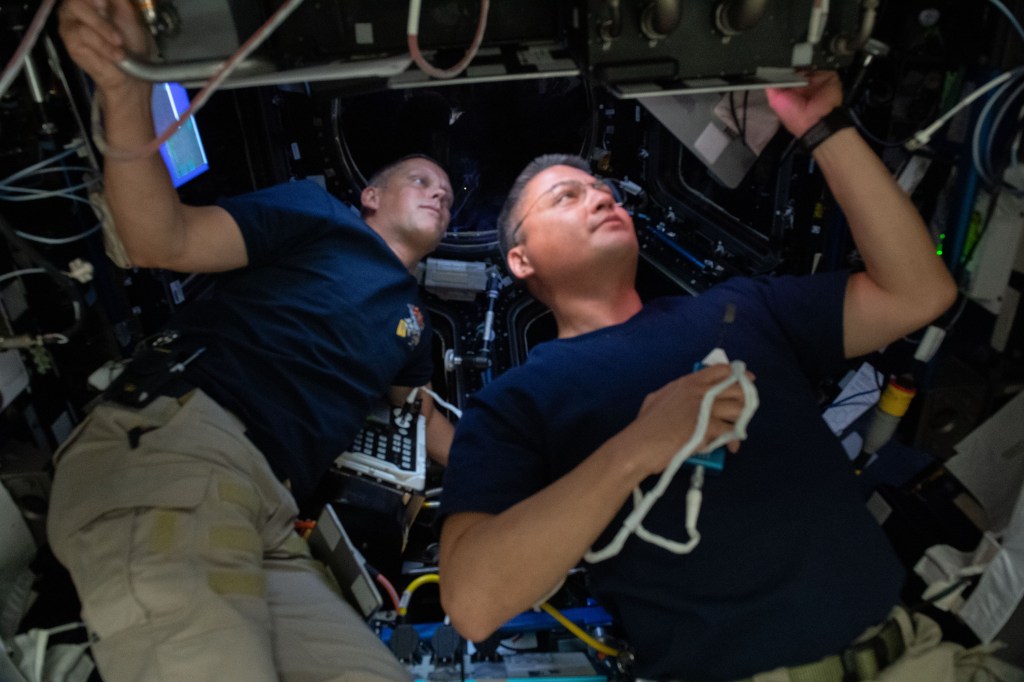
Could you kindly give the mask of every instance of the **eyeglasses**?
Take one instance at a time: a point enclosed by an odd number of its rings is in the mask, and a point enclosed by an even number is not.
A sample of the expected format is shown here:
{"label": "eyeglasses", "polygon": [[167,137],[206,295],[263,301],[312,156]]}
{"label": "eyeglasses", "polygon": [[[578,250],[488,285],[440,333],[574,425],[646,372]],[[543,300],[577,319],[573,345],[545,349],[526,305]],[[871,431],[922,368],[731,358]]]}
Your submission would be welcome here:
{"label": "eyeglasses", "polygon": [[556,208],[570,208],[579,205],[585,198],[589,188],[609,196],[617,206],[623,205],[623,200],[617,187],[607,180],[584,181],[573,179],[558,181],[546,190],[528,207],[512,230],[509,241],[513,244],[517,244],[516,238],[523,223],[534,209],[546,210]]}

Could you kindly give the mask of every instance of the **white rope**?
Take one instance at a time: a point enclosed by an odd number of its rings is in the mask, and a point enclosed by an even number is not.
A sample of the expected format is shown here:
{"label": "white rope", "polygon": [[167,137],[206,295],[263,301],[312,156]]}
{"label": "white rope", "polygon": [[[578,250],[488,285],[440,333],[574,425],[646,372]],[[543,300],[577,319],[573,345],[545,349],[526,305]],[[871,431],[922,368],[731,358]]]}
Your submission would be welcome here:
{"label": "white rope", "polygon": [[759,405],[757,392],[746,373],[746,365],[740,361],[732,361],[730,376],[710,389],[703,397],[694,431],[690,439],[675,455],[661,475],[657,484],[644,496],[638,487],[633,490],[634,507],[610,543],[600,550],[589,550],[583,558],[590,563],[598,563],[618,554],[631,534],[635,534],[642,539],[677,554],[692,552],[701,539],[696,524],[702,502],[703,466],[697,467],[691,479],[691,486],[687,494],[685,527],[690,539],[685,544],[658,536],[641,525],[650,510],[663,494],[684,462],[697,451],[706,434],[714,400],[730,386],[738,382],[743,392],[744,404],[741,413],[732,431],[721,435],[704,448],[703,452],[710,452],[731,441],[747,439],[746,427]]}

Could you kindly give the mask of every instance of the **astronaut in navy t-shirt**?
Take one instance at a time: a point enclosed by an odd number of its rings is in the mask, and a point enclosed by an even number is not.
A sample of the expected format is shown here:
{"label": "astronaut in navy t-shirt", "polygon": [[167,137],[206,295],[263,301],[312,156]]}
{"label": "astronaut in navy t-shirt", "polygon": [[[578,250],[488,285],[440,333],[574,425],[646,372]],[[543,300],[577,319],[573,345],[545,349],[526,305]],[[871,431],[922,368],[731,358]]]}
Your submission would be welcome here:
{"label": "astronaut in navy t-shirt", "polygon": [[[589,586],[614,617],[635,658],[635,675],[658,680],[733,680],[838,654],[865,630],[885,620],[898,601],[904,572],[880,528],[864,507],[849,460],[820,418],[812,386],[842,367],[843,359],[866,354],[930,322],[952,303],[956,288],[914,207],[854,128],[814,126],[842,102],[836,73],[816,73],[803,88],[769,91],[769,102],[789,132],[798,138],[814,127],[814,157],[845,214],[866,266],[865,272],[731,280],[695,297],[642,300],[634,287],[639,250],[631,216],[582,160],[564,155],[542,156],[527,166],[514,185],[498,223],[509,269],[554,314],[559,338],[539,345],[525,362],[470,397],[456,432],[443,492],[440,567],[442,604],[458,631],[480,642],[511,618],[543,601],[581,560],[587,561]],[[662,472],[698,432],[695,451],[721,437],[730,441],[722,472],[699,479],[682,467],[639,518]],[[755,393],[743,392],[744,382],[760,396],[741,448],[734,430]],[[743,360],[749,374],[720,363],[695,371],[716,345],[732,360]],[[706,393],[710,407],[698,430],[698,415]]]}
{"label": "astronaut in navy t-shirt", "polygon": [[[106,681],[150,679],[255,680],[302,679],[402,680],[410,676],[337,591],[294,528],[298,507],[336,457],[351,443],[375,399],[387,397],[397,404],[431,378],[429,322],[420,301],[414,268],[442,239],[450,218],[452,188],[445,170],[426,156],[406,157],[378,172],[361,192],[361,212],[350,208],[310,181],[293,182],[207,206],[182,205],[152,144],[151,84],[124,74],[116,64],[128,54],[146,54],[147,37],[130,0],[67,0],[60,8],[60,32],[70,55],[93,79],[103,116],[105,196],[124,249],[134,266],[216,274],[212,293],[180,309],[144,368],[137,357],[127,370],[155,383],[135,402],[107,400],[97,405],[58,452],[47,526],[51,546],[74,580],[97,666]],[[452,428],[424,397],[428,453],[444,462]],[[161,377],[160,353],[175,353],[173,378]]]}

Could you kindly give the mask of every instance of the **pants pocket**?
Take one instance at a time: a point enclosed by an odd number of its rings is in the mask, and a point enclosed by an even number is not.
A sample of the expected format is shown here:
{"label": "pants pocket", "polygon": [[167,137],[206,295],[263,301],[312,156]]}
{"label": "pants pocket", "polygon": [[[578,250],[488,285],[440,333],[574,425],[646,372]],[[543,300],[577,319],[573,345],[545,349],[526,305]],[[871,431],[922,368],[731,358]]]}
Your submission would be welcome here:
{"label": "pants pocket", "polygon": [[188,548],[196,544],[195,510],[209,494],[213,473],[210,467],[192,462],[178,462],[153,465],[124,467],[106,480],[86,482],[74,494],[62,495],[51,510],[50,540],[54,553],[69,570],[81,600],[83,616],[94,633],[102,637],[155,619],[171,616],[200,588],[201,570],[189,557]]}

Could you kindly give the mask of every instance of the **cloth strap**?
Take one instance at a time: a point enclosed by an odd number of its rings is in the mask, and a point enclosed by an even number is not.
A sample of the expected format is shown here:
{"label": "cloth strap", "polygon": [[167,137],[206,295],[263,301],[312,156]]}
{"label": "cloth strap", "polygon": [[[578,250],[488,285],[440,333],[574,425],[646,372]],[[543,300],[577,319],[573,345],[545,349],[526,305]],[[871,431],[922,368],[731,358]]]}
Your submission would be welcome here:
{"label": "cloth strap", "polygon": [[884,623],[876,634],[864,640],[851,645],[839,654],[826,657],[817,662],[782,669],[744,680],[740,682],[758,682],[769,679],[790,682],[859,682],[876,679],[878,673],[899,658],[906,649],[899,623],[893,618]]}
{"label": "cloth strap", "polygon": [[853,122],[846,108],[841,106],[835,108],[823,117],[806,131],[799,139],[800,146],[807,154],[811,154],[815,148],[841,129],[853,126]]}

